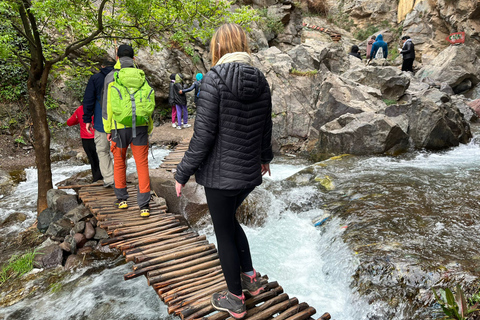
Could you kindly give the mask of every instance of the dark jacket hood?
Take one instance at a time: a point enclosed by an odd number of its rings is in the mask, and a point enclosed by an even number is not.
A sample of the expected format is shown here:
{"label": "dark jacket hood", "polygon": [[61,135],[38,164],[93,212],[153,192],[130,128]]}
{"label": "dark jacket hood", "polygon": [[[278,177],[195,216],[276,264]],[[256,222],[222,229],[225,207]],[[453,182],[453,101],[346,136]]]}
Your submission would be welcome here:
{"label": "dark jacket hood", "polygon": [[113,70],[113,66],[108,66],[103,68],[99,71],[105,76]]}
{"label": "dark jacket hood", "polygon": [[257,99],[263,92],[266,84],[263,74],[256,68],[247,64],[232,62],[234,63],[228,63],[217,65],[212,69],[220,78],[235,97],[242,101],[251,101]]}

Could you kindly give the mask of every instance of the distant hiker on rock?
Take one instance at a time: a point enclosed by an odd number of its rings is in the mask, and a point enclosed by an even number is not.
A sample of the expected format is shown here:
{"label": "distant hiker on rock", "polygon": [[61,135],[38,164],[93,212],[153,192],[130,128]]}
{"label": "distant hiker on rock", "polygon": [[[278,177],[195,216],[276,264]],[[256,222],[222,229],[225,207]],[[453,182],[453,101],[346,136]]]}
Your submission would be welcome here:
{"label": "distant hiker on rock", "polygon": [[91,168],[93,180],[94,183],[98,181],[103,179],[100,169],[99,160],[96,149],[95,144],[94,137],[94,133],[86,129],[86,124],[83,119],[84,111],[83,105],[80,105],[75,111],[72,115],[67,121],[67,126],[72,126],[78,124],[80,125],[80,136],[82,140],[82,145],[85,152],[89,160]]}
{"label": "distant hiker on rock", "polygon": [[122,210],[128,208],[127,200],[129,196],[127,191],[126,176],[126,156],[129,144],[136,164],[138,178],[137,202],[140,209],[140,216],[147,218],[150,214],[150,183],[148,163],[148,135],[152,132],[153,126],[152,116],[155,106],[155,94],[148,82],[143,71],[137,68],[134,63],[134,52],[132,47],[128,45],[120,45],[117,51],[117,62],[111,76],[109,74],[105,81],[107,85],[107,107],[103,111],[103,121],[108,140],[111,141],[111,150],[114,156],[114,166],[115,194],[117,198],[115,205]]}
{"label": "distant hiker on rock", "polygon": [[366,53],[366,59],[370,59],[371,56],[370,55],[373,43],[375,42],[376,36],[374,35],[368,40],[367,44]]}
{"label": "distant hiker on rock", "polygon": [[203,78],[203,74],[201,73],[197,73],[196,76],[196,80],[189,88],[185,89],[182,90],[183,93],[186,93],[191,91],[195,89],[194,94],[194,100],[195,106],[197,105],[198,97],[200,92],[201,82]]}
{"label": "distant hiker on rock", "polygon": [[172,127],[174,128],[177,126],[175,122],[175,120],[177,113],[175,104],[174,99],[174,90],[175,78],[176,74],[174,73],[173,72],[170,76],[169,93],[168,101],[169,105],[172,109]]}
{"label": "distant hiker on rock", "polygon": [[370,52],[370,60],[374,58],[377,59],[387,58],[388,54],[388,47],[387,42],[383,41],[383,37],[380,33],[376,38],[376,41],[373,43],[372,48]]}
{"label": "distant hiker on rock", "polygon": [[[113,162],[110,153],[110,145],[103,127],[102,114],[102,108],[105,107],[102,103],[103,100],[104,84],[106,76],[113,70],[114,61],[109,58],[105,58],[102,63],[100,72],[90,77],[85,92],[83,102],[83,120],[86,126],[86,131],[93,133],[92,129],[94,129],[94,136],[95,146],[99,161],[100,170],[103,177],[104,187],[112,187],[114,183],[113,170]],[[92,117],[93,119],[93,126],[92,123]]]}
{"label": "distant hiker on rock", "polygon": [[254,67],[245,32],[241,27],[235,24],[224,24],[215,33],[210,43],[213,67],[205,76],[202,82],[193,136],[188,149],[177,169],[175,176],[177,196],[181,195],[182,188],[195,173],[196,183],[204,186],[207,202],[214,227],[218,245],[218,252],[228,291],[214,293],[211,299],[212,304],[215,309],[229,312],[232,317],[240,319],[246,315],[246,308],[244,291],[248,291],[252,297],[259,294],[264,290],[261,284],[261,279],[253,267],[248,241],[242,228],[235,216],[237,209],[253,189],[262,183],[262,175],[270,172],[269,164],[273,158],[271,142],[272,128],[272,105],[270,88],[265,77],[261,71]]}
{"label": "distant hiker on rock", "polygon": [[359,51],[359,47],[357,45],[353,45],[351,48],[351,50],[349,54],[350,55],[360,59],[361,61],[362,59],[361,55]]}
{"label": "distant hiker on rock", "polygon": [[[188,116],[187,101],[185,93],[182,91],[184,90],[183,85],[183,75],[180,73],[175,75],[175,82],[173,86],[174,90],[174,102],[176,107],[177,115],[177,120],[178,120],[176,129],[179,129],[191,127],[191,125],[187,123],[188,121]],[[183,126],[182,123],[182,112],[183,114]]]}
{"label": "distant hiker on rock", "polygon": [[413,72],[413,64],[415,57],[415,52],[414,45],[412,41],[409,36],[403,36],[401,39],[403,44],[402,49],[401,47],[400,52],[403,56],[403,61],[401,70],[404,71],[408,71]]}

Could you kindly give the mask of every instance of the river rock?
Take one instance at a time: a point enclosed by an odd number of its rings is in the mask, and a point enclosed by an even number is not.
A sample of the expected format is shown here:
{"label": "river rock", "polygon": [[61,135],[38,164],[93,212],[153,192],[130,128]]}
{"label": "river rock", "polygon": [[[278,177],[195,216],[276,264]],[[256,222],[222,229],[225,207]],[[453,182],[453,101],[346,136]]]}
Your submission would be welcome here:
{"label": "river rock", "polygon": [[463,91],[468,87],[474,86],[480,82],[480,62],[473,47],[462,45],[457,46],[449,46],[438,55],[430,64],[425,66],[417,72],[416,77],[422,79],[427,77],[437,82],[448,84],[453,90],[456,93]]}
{"label": "river rock", "polygon": [[85,225],[84,236],[85,234],[86,239],[92,239],[94,237],[95,233],[95,229],[91,223],[92,222],[86,222]]}
{"label": "river rock", "polygon": [[76,223],[73,229],[74,232],[77,233],[83,233],[85,229],[86,225],[85,221],[80,221]]}
{"label": "river rock", "polygon": [[78,205],[67,213],[66,213],[64,217],[69,219],[74,223],[78,223],[76,222],[82,221],[91,216],[92,216],[92,214],[83,204],[79,204],[81,205]]}
{"label": "river rock", "polygon": [[16,224],[19,224],[25,221],[27,218],[26,214],[19,212],[15,212],[11,214],[5,219],[5,220],[0,223],[0,228],[2,228]]}
{"label": "river rock", "polygon": [[94,216],[90,218],[89,221],[93,227],[96,227],[97,226],[97,222],[98,222],[95,216]]}
{"label": "river rock", "polygon": [[74,254],[70,254],[72,255],[69,255],[65,263],[64,269],[67,270],[72,270],[76,268],[81,267],[83,264],[83,254],[82,256]]}
{"label": "river rock", "polygon": [[74,225],[73,224],[69,219],[63,218],[53,223],[51,223],[46,232],[46,235],[59,238],[67,236],[70,232]]}
{"label": "river rock", "polygon": [[424,97],[414,98],[408,115],[409,119],[409,134],[415,148],[423,148],[436,150],[459,145],[459,143],[467,143],[471,137],[470,127],[463,117],[458,108],[450,102],[446,102],[440,104],[429,98],[427,93]]}
{"label": "river rock", "polygon": [[71,252],[72,250],[71,246],[67,241],[63,241],[65,242],[62,242],[59,246],[61,249],[67,252]]}
{"label": "river rock", "polygon": [[95,234],[94,239],[96,240],[100,240],[109,238],[107,231],[99,227],[96,227],[95,230]]}
{"label": "river rock", "polygon": [[0,195],[7,195],[13,192],[14,188],[15,188],[15,184],[11,177],[9,173],[5,171],[0,169]]}
{"label": "river rock", "polygon": [[63,213],[60,212],[52,209],[51,208],[47,208],[40,213],[37,218],[37,227],[40,232],[45,233],[50,225],[52,223],[57,221],[63,217]]}
{"label": "river rock", "polygon": [[94,240],[91,240],[87,241],[84,245],[84,247],[90,247],[94,248],[96,247],[98,242]]}
{"label": "river rock", "polygon": [[383,154],[381,153],[394,154],[408,150],[409,140],[408,135],[402,130],[400,126],[383,114],[378,114],[371,112],[365,112],[357,114],[345,114],[332,121],[327,123],[320,128],[319,139],[319,143],[322,147],[322,151],[331,155],[346,153],[361,155],[366,154]]}
{"label": "river rock", "polygon": [[34,267],[39,268],[50,268],[58,266],[56,265],[61,265],[63,258],[63,252],[59,245],[54,244],[49,246],[48,246],[37,251],[34,260]]}
{"label": "river rock", "polygon": [[75,233],[73,237],[75,239],[76,247],[78,248],[82,248],[87,241],[87,240],[84,234],[80,233]]}
{"label": "river rock", "polygon": [[81,248],[77,251],[78,256],[79,255],[84,255],[93,251],[93,247],[91,246],[85,246]]}
{"label": "river rock", "polygon": [[476,113],[479,118],[480,116],[480,99],[479,99],[472,101],[468,103],[468,106]]}
{"label": "river rock", "polygon": [[47,203],[49,208],[59,211],[65,214],[66,213],[78,206],[78,200],[76,195],[69,195],[62,191],[57,189],[51,189],[47,191]]}
{"label": "river rock", "polygon": [[361,67],[349,70],[343,74],[344,77],[366,86],[372,87],[380,90],[384,99],[389,99],[398,100],[405,92],[410,84],[410,80],[408,74],[401,71],[397,68],[393,67],[382,67],[368,66],[366,67]]}
{"label": "river rock", "polygon": [[476,112],[469,104],[472,101],[468,101],[460,96],[451,96],[451,100],[454,105],[456,106],[467,122],[477,122],[478,120],[478,115]]}

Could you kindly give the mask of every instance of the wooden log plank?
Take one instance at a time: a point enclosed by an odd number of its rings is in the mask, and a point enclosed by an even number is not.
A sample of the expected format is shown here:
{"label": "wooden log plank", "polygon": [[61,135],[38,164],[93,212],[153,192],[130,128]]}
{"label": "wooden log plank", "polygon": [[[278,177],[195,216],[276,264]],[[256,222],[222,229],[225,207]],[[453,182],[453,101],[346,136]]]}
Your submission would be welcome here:
{"label": "wooden log plank", "polygon": [[331,319],[331,315],[327,312],[326,312],[317,320],[329,320]]}
{"label": "wooden log plank", "polygon": [[171,294],[168,294],[163,297],[163,301],[168,302],[177,299],[182,299],[186,296],[197,293],[201,290],[212,286],[217,285],[220,283],[226,283],[224,278],[222,274],[221,276],[213,278],[211,281],[195,286],[178,291]]}
{"label": "wooden log plank", "polygon": [[168,309],[167,309],[169,314],[173,313],[178,309],[191,303],[194,302],[200,298],[207,297],[211,296],[214,293],[220,291],[225,290],[227,287],[226,283],[222,283],[211,287],[201,291],[195,295],[192,296],[186,299],[185,299],[179,303],[173,305],[169,305]]}
{"label": "wooden log plank", "polygon": [[177,221],[163,226],[149,229],[134,233],[131,233],[116,237],[108,239],[107,239],[102,243],[105,244],[109,244],[120,241],[140,237],[138,236],[143,236],[170,229],[180,225],[180,222]]}
{"label": "wooden log plank", "polygon": [[193,281],[189,283],[180,285],[175,287],[176,288],[171,288],[161,291],[160,288],[157,292],[162,299],[165,297],[176,293],[189,288],[198,286],[213,281],[217,279],[224,279],[223,273],[221,271],[217,272],[213,276],[209,274],[209,275],[205,276],[200,279],[197,278]]}
{"label": "wooden log plank", "polygon": [[[275,298],[266,302],[260,306],[247,311],[247,317],[251,320],[263,320],[267,319],[275,314],[287,309],[293,306],[298,304],[298,299],[294,298],[278,303],[279,302],[273,303],[270,306],[266,307],[264,305],[273,300],[278,299],[284,295],[286,295],[288,299],[288,294],[282,294]],[[258,308],[263,310],[254,313],[253,310]],[[250,317],[249,312],[253,313]]]}
{"label": "wooden log plank", "polygon": [[157,222],[171,220],[176,218],[172,216],[167,217],[158,216],[154,217],[150,217],[149,219],[145,219],[131,222],[125,221],[108,221],[100,222],[98,225],[107,229],[107,231],[112,230],[121,230],[126,229],[131,227],[147,225],[153,223]]}
{"label": "wooden log plank", "polygon": [[316,310],[312,307],[308,307],[308,308],[292,316],[287,318],[286,320],[303,320],[307,319],[311,316],[316,313]]}
{"label": "wooden log plank", "polygon": [[179,223],[181,222],[175,219],[163,219],[165,220],[157,221],[153,221],[152,223],[143,225],[120,229],[115,229],[113,232],[113,236],[116,237],[123,236],[129,234],[134,234],[148,230],[154,230],[159,227],[167,225],[171,225],[173,223]]}
{"label": "wooden log plank", "polygon": [[134,270],[134,271],[124,275],[124,279],[127,280],[143,275],[147,274],[147,279],[149,278],[148,274],[151,272],[158,272],[158,274],[164,273],[161,271],[167,270],[171,272],[186,267],[194,266],[200,263],[210,261],[218,258],[218,254],[215,253],[216,249],[212,249],[212,250],[199,253],[179,259],[149,266],[139,269]]}
{"label": "wooden log plank", "polygon": [[[185,238],[173,239],[166,239],[166,240],[151,244],[142,246],[124,251],[124,255],[126,256],[138,254],[142,254],[144,251],[157,248],[162,248],[162,246],[170,246],[174,245],[176,241],[183,241],[188,239],[190,240],[194,240],[190,238],[194,238],[198,240],[204,240],[207,238],[204,236],[199,236],[194,232],[192,232],[188,234],[182,237],[184,237]],[[167,247],[164,249],[169,249],[172,247]]]}
{"label": "wooden log plank", "polygon": [[186,226],[181,226],[176,228],[175,228],[143,236],[129,239],[122,241],[116,243],[110,244],[110,248],[116,248],[122,251],[129,249],[135,248],[135,247],[147,244],[156,243],[162,240],[163,235],[176,234],[183,234],[189,228]]}
{"label": "wooden log plank", "polygon": [[220,261],[218,259],[210,261],[188,268],[184,268],[183,270],[179,270],[163,274],[156,276],[151,276],[147,278],[149,285],[151,285],[155,283],[161,282],[172,279],[173,278],[184,276],[195,272],[213,267],[220,265]]}
{"label": "wooden log plank", "polygon": [[80,188],[96,186],[103,186],[103,183],[91,183],[93,184],[79,185],[74,185],[58,186],[57,189],[69,189]]}
{"label": "wooden log plank", "polygon": [[165,268],[162,268],[151,271],[148,272],[148,277],[154,277],[159,275],[176,271],[180,269],[182,269],[194,266],[209,261],[218,259],[218,255],[216,252],[216,248],[206,252],[210,252],[213,251],[214,253],[204,257],[190,261],[178,264],[173,265]]}
{"label": "wooden log plank", "polygon": [[307,303],[303,302],[295,306],[293,306],[281,313],[277,316],[276,315],[275,320],[284,320],[304,310],[310,306]]}
{"label": "wooden log plank", "polygon": [[135,239],[131,242],[121,244],[117,244],[115,247],[122,251],[135,248],[140,246],[154,243],[158,242],[164,239],[161,237],[168,235],[175,234],[184,235],[188,233],[197,234],[197,233],[193,231],[185,232],[183,231],[190,229],[186,226],[183,226],[165,231],[157,234],[153,234],[152,237],[147,237],[139,239]]}
{"label": "wooden log plank", "polygon": [[182,241],[177,239],[173,240],[169,243],[165,244],[161,243],[155,247],[149,249],[141,250],[133,253],[125,254],[126,260],[127,262],[136,260],[135,258],[143,255],[150,254],[158,252],[166,252],[164,251],[175,249],[182,246],[189,244],[198,243],[202,243],[206,242],[206,236],[200,236],[198,237],[191,237],[187,239]]}
{"label": "wooden log plank", "polygon": [[169,290],[169,288],[173,288],[191,283],[196,281],[205,277],[209,277],[211,273],[212,275],[219,271],[221,272],[221,267],[217,265],[213,267],[207,268],[200,270],[187,274],[175,277],[164,281],[152,282],[152,279],[147,279],[149,283],[159,294],[162,293],[160,290],[165,288],[165,290]]}
{"label": "wooden log plank", "polygon": [[[134,261],[136,265],[143,264],[141,263],[146,263],[145,267],[146,266],[158,263],[162,259],[167,259],[165,258],[167,255],[178,254],[183,254],[187,255],[185,252],[189,250],[200,250],[199,247],[208,246],[212,249],[215,248],[215,245],[210,243],[206,240],[202,241],[198,241],[191,243],[187,243],[180,246],[179,244],[176,248],[170,249],[137,256]],[[172,259],[180,258],[180,256],[177,257]],[[164,261],[171,260],[168,259]]]}
{"label": "wooden log plank", "polygon": [[198,253],[210,250],[215,248],[215,244],[210,244],[206,241],[204,241],[208,244],[193,244],[189,243],[184,246],[162,253],[158,255],[146,256],[137,257],[135,261],[136,264],[133,266],[133,270],[144,268],[149,266],[167,261],[174,259],[178,259]]}

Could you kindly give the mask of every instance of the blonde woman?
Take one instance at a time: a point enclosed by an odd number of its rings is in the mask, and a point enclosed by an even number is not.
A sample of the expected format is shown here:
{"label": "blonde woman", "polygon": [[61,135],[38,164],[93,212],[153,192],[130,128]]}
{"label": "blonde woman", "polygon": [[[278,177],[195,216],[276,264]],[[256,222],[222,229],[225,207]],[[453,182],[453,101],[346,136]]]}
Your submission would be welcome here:
{"label": "blonde woman", "polygon": [[228,311],[233,318],[242,319],[246,313],[244,290],[254,296],[265,290],[260,284],[260,279],[253,267],[247,238],[235,215],[237,209],[253,189],[262,183],[262,175],[270,171],[269,164],[273,158],[271,143],[272,124],[271,115],[272,110],[270,88],[262,72],[253,66],[246,35],[243,29],[235,24],[225,24],[218,29],[211,40],[210,48],[213,68],[204,76],[199,97],[194,132],[187,152],[179,165],[175,174],[177,195],[180,196],[182,188],[194,173],[197,183],[204,186],[208,205],[217,240],[219,257],[229,291],[215,293],[212,297],[212,304],[217,310]]}

